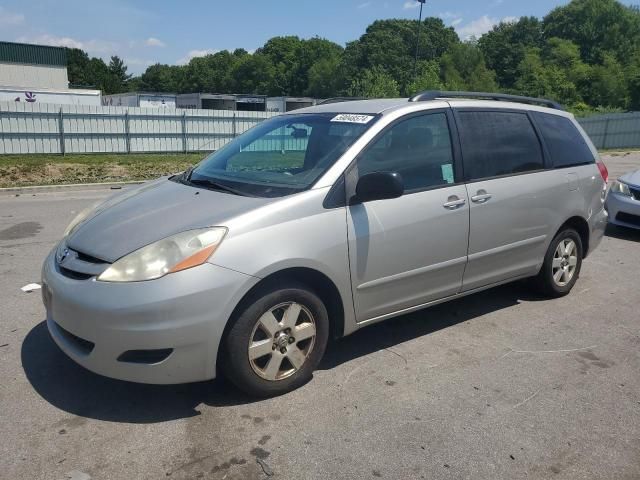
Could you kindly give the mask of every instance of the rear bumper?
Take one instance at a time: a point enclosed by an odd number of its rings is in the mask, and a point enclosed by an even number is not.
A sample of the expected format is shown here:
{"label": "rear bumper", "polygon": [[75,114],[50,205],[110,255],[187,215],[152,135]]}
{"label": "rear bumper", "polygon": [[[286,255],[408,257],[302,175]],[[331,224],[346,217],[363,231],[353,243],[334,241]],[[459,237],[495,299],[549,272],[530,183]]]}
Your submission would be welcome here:
{"label": "rear bumper", "polygon": [[589,221],[590,232],[589,245],[589,250],[586,255],[588,255],[596,249],[600,244],[604,236],[608,219],[608,214],[606,209],[602,208],[599,212],[593,215],[592,216]]}
{"label": "rear bumper", "polygon": [[609,192],[606,202],[606,207],[609,214],[609,223],[620,226],[637,229],[640,229],[640,201],[634,199],[629,197]]}
{"label": "rear bumper", "polygon": [[[257,278],[209,264],[172,274],[154,281],[120,284],[68,278],[58,271],[53,254],[45,261],[42,274],[43,286],[43,298],[47,312],[47,325],[53,340],[71,359],[89,370],[109,377],[142,383],[165,384],[186,383],[215,378],[218,347],[227,321],[241,296],[257,282]],[[143,351],[138,363],[122,360],[121,355],[133,351]],[[153,358],[160,350],[162,354],[159,358]]]}

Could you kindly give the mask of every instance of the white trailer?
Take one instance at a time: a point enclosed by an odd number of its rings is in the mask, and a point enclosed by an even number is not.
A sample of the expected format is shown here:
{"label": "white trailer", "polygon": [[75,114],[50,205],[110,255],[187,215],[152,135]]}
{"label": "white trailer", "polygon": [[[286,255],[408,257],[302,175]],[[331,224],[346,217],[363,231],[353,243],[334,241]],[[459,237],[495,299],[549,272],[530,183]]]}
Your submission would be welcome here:
{"label": "white trailer", "polygon": [[71,89],[65,89],[59,90],[53,89],[24,87],[4,86],[0,86],[0,101],[13,102],[23,102],[29,104],[48,104],[71,105],[83,105],[102,106],[101,91],[97,90]]}
{"label": "white trailer", "polygon": [[176,95],[168,93],[145,93],[131,92],[121,94],[105,95],[102,102],[104,106],[122,106],[148,108],[163,108],[176,109]]}
{"label": "white trailer", "polygon": [[267,100],[267,111],[272,112],[283,113],[316,105],[317,101],[316,99],[307,97],[269,97]]}
{"label": "white trailer", "polygon": [[215,110],[244,111],[255,111],[262,112],[266,111],[266,96],[261,95],[239,94],[221,94],[201,93],[177,94],[177,108]]}

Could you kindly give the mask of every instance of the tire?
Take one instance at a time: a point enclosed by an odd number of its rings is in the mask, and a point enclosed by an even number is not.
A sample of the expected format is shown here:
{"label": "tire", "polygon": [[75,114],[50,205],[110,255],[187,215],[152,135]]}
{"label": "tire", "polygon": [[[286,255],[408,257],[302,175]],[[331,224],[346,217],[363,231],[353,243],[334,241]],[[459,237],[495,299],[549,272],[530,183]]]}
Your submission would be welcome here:
{"label": "tire", "polygon": [[298,388],[309,381],[324,354],[329,334],[329,321],[326,307],[316,293],[303,284],[288,283],[262,289],[242,304],[223,341],[221,361],[222,372],[237,387],[252,396],[267,397],[278,396]]}
{"label": "tire", "polygon": [[[551,243],[546,253],[543,265],[539,273],[534,279],[534,285],[541,294],[553,298],[557,298],[567,295],[572,289],[579,277],[582,264],[583,254],[583,247],[580,235],[574,229],[568,228],[558,233]],[[565,253],[561,255],[563,248]],[[567,253],[567,249],[572,250]]]}

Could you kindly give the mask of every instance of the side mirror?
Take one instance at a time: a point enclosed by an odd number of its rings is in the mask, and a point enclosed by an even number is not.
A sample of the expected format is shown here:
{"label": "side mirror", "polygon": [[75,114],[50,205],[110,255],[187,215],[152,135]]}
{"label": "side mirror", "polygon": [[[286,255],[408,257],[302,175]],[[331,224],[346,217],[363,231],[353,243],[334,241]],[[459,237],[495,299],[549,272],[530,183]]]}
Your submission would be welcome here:
{"label": "side mirror", "polygon": [[398,198],[404,194],[404,185],[402,177],[398,172],[373,172],[360,177],[356,186],[356,194],[354,200],[361,203],[378,200]]}

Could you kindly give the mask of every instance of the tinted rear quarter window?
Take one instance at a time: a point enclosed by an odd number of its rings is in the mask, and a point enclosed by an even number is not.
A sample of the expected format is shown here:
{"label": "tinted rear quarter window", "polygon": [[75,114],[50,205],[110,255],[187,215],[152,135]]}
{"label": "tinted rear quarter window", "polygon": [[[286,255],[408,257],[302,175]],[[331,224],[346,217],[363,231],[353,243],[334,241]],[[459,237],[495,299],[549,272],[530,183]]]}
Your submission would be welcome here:
{"label": "tinted rear quarter window", "polygon": [[521,173],[543,169],[544,164],[541,146],[536,133],[526,113],[512,112],[482,111],[461,111],[458,115],[459,126],[463,157],[465,177],[468,181]]}
{"label": "tinted rear quarter window", "polygon": [[554,168],[561,168],[592,163],[596,161],[588,145],[581,134],[572,121],[567,118],[561,116],[537,112],[533,113],[537,125],[542,135],[551,159],[552,164]]}

